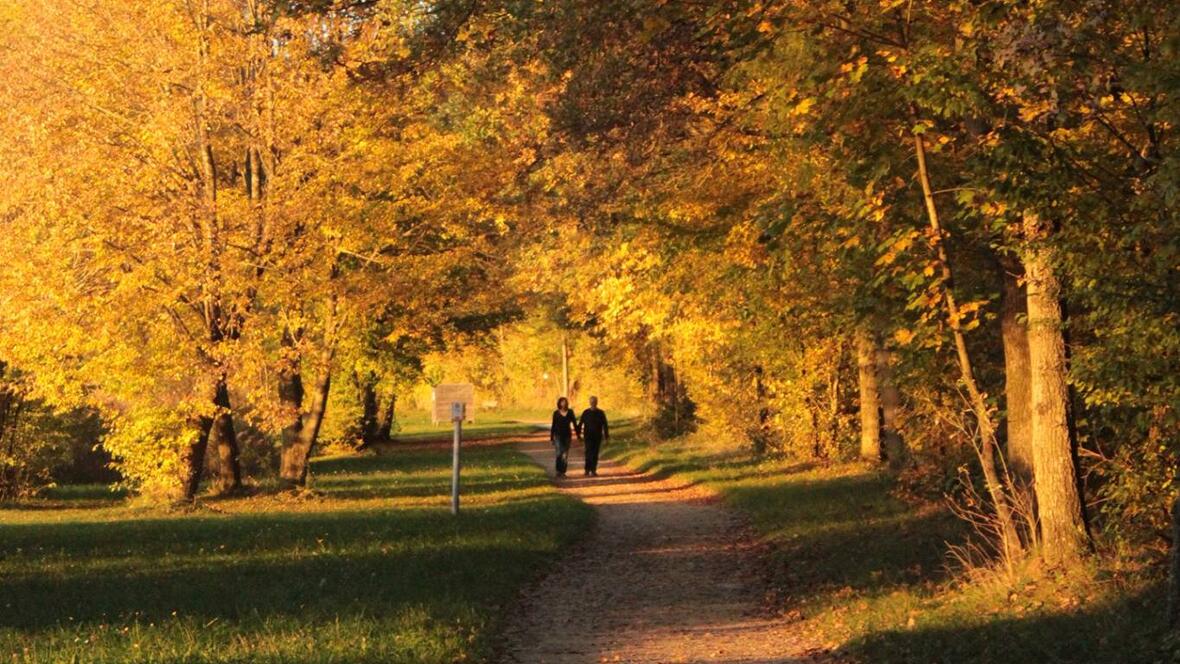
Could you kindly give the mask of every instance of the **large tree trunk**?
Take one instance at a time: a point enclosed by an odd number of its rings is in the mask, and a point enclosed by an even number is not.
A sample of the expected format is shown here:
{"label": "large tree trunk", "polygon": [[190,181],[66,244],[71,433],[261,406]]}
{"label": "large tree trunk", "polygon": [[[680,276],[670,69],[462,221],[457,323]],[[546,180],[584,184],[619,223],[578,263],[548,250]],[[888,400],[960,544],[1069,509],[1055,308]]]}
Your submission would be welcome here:
{"label": "large tree trunk", "polygon": [[880,396],[881,418],[880,424],[881,446],[890,465],[894,467],[902,465],[908,456],[904,440],[900,432],[900,395],[893,377],[893,353],[883,347],[878,347],[875,357],[878,391]]}
{"label": "large tree trunk", "polygon": [[1048,237],[1047,228],[1035,214],[1026,214],[1024,223],[1026,237],[1034,244],[1026,254],[1029,359],[1031,372],[1033,465],[1043,556],[1047,563],[1068,565],[1083,557],[1090,549],[1090,539],[1086,526],[1078,483],[1076,451],[1069,420],[1070,403],[1060,290],[1050,249],[1043,244]]}
{"label": "large tree trunk", "polygon": [[955,347],[962,380],[978,427],[980,440],[979,457],[987,490],[995,511],[996,528],[1005,562],[1010,563],[1022,554],[1023,547],[1012,512],[1008,487],[997,466],[997,456],[1001,453],[998,447],[995,424],[986,399],[976,380],[961,323],[961,313],[953,292],[954,281],[928,171],[924,141],[922,134],[914,134],[915,153],[917,158],[918,174],[929,223],[934,234],[934,242],[941,271],[944,304]]}
{"label": "large tree trunk", "polygon": [[871,333],[858,329],[855,340],[858,374],[860,434],[860,458],[876,463],[880,461],[882,456],[880,433],[880,396],[876,364],[876,343]]}
{"label": "large tree trunk", "polygon": [[1024,271],[1019,262],[1010,256],[1001,257],[1003,283],[1001,316],[1001,329],[1005,367],[1005,386],[1007,447],[1009,466],[1016,478],[1027,487],[1031,487],[1033,476],[1032,437],[1032,402],[1028,331],[1026,324],[1027,308],[1026,293],[1023,285]]}

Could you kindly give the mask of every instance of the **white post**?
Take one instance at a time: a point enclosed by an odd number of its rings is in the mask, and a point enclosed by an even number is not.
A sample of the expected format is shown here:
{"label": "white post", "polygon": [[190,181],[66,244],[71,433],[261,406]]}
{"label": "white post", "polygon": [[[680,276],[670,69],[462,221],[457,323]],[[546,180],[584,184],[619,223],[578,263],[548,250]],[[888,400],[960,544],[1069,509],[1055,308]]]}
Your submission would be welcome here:
{"label": "white post", "polygon": [[452,403],[451,411],[453,424],[453,457],[452,480],[451,513],[456,516],[459,512],[460,470],[460,446],[462,425],[465,414],[465,403]]}

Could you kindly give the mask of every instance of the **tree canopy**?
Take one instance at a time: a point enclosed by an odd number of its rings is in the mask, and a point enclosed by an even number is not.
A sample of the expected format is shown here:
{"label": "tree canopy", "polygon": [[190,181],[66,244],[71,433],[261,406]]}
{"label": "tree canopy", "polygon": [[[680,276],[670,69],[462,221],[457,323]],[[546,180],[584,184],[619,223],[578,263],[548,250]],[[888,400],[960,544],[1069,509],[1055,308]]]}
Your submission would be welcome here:
{"label": "tree canopy", "polygon": [[761,453],[886,463],[916,490],[956,493],[998,558],[1010,564],[1035,553],[1051,564],[1071,564],[1110,543],[1153,543],[1166,528],[1180,457],[1180,314],[1176,130],[1180,6],[1163,0],[813,1],[486,2],[178,0],[151,3],[13,0],[0,8],[5,44],[0,51],[0,367],[11,367],[0,390],[60,412],[92,408],[106,428],[102,443],[125,482],[146,494],[193,500],[210,477],[220,492],[243,487],[242,455],[272,453],[269,471],[302,486],[328,408],[347,408],[352,434],[368,444],[382,436],[381,414],[425,376],[432,354],[448,349],[497,357],[499,377],[525,370],[527,339],[571,330],[583,343],[612,348],[611,361],[661,432],[726,431]]}

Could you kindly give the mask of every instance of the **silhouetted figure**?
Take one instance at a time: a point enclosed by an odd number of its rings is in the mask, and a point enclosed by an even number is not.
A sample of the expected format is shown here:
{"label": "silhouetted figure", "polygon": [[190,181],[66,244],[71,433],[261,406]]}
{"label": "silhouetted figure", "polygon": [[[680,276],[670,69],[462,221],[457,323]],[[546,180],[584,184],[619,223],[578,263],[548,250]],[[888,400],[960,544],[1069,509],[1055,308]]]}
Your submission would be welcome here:
{"label": "silhouetted figure", "polygon": [[556,460],[555,467],[557,476],[561,477],[565,475],[567,468],[569,450],[571,446],[573,436],[578,433],[578,424],[573,411],[569,409],[568,401],[564,396],[557,400],[557,408],[553,414],[551,428],[551,443],[555,446],[556,454]]}
{"label": "silhouetted figure", "polygon": [[589,401],[590,407],[582,413],[579,424],[580,434],[585,444],[585,474],[591,476],[597,476],[597,464],[602,443],[609,439],[609,429],[606,415],[604,411],[598,408],[598,400],[596,396],[590,396]]}

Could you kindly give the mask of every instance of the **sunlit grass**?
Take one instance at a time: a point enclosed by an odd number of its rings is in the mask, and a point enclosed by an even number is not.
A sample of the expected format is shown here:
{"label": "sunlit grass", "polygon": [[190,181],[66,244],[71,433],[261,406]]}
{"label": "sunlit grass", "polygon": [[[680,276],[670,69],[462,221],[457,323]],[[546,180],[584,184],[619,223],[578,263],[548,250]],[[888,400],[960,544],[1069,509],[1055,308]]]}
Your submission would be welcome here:
{"label": "sunlit grass", "polygon": [[[537,409],[506,409],[485,410],[476,410],[474,422],[464,424],[465,435],[469,437],[484,437],[500,435],[508,435],[533,432],[548,423],[549,411]],[[395,441],[417,441],[433,439],[447,436],[452,429],[452,422],[431,423],[430,412],[418,410],[408,410],[398,414],[398,429],[394,436]]]}
{"label": "sunlit grass", "polygon": [[79,507],[62,495],[36,509],[0,510],[0,657],[19,662],[447,662],[487,658],[501,609],[513,598],[517,589],[585,529],[590,509],[553,491],[540,470],[506,446],[483,445],[466,450],[463,513],[458,519],[448,514],[449,455],[446,449],[413,449],[380,456],[317,460],[313,495],[300,497],[269,495],[210,501],[194,512],[182,514],[113,500],[97,507],[88,493],[78,492]]}
{"label": "sunlit grass", "polygon": [[893,479],[861,464],[816,465],[775,458],[758,460],[729,446],[695,439],[652,446],[634,439],[617,444],[608,452],[632,465],[687,477],[715,488],[729,504],[740,510],[773,547],[771,581],[783,619],[794,621],[820,646],[847,654],[857,660],[876,663],[905,662],[1140,662],[1171,661],[1171,640],[1165,638],[1163,593],[1157,576],[1113,576],[1096,567],[1071,579],[1045,579],[1030,571],[1007,579],[967,580],[948,558],[948,542],[962,542],[964,528],[941,504],[911,504],[892,496]]}

